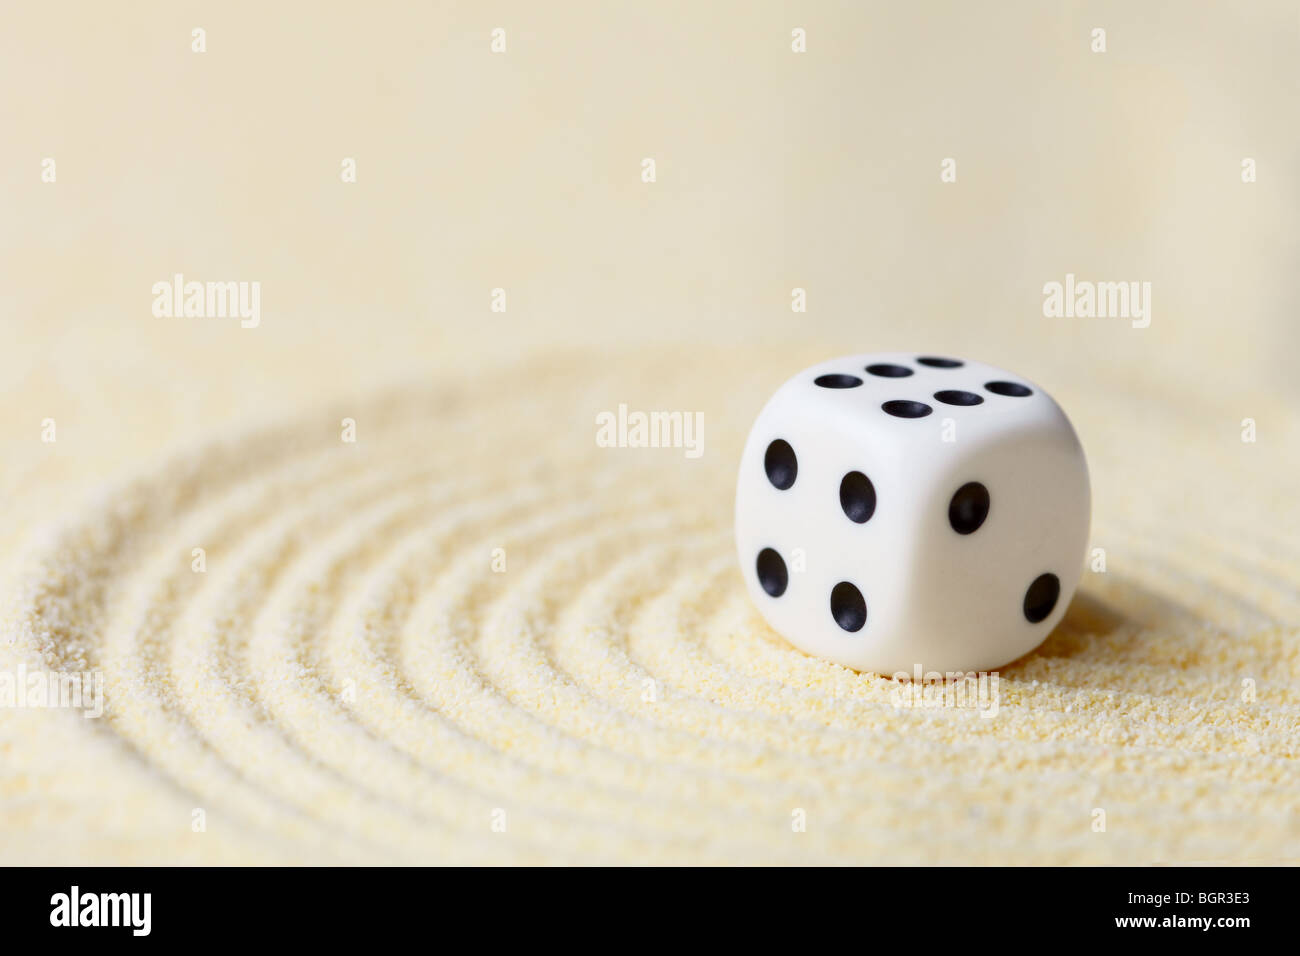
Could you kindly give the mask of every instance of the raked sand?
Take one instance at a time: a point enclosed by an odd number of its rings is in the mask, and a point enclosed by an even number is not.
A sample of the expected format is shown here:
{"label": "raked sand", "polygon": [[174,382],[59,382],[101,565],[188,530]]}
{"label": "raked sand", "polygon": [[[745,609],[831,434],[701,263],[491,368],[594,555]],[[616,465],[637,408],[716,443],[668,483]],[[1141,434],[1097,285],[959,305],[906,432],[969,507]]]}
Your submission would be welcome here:
{"label": "raked sand", "polygon": [[[1281,482],[1243,502],[1227,490],[1257,480],[1258,458],[1232,452],[1230,428],[1213,471],[1185,483],[1207,450],[1195,416],[1161,408],[1142,443],[1105,424],[1117,410],[1095,397],[1077,420],[1099,482],[1093,541],[1107,550],[1107,572],[1089,573],[1064,622],[1039,650],[1001,672],[996,715],[965,707],[898,707],[898,683],[807,658],[765,627],[744,593],[730,535],[735,462],[750,416],[797,355],[733,350],[727,377],[715,376],[711,360],[642,351],[626,363],[580,353],[502,368],[495,384],[472,374],[384,392],[367,401],[194,445],[96,495],[22,548],[3,657],[42,669],[102,672],[107,713],[97,721],[64,710],[4,713],[4,860],[121,862],[1171,862],[1300,859],[1300,649],[1297,540],[1282,533],[1298,505]],[[704,413],[704,454],[597,447],[594,420],[616,394],[635,408],[690,408]],[[1140,495],[1106,480],[1116,467],[1147,475]],[[1247,512],[1272,508],[1282,520],[1242,535]],[[1192,511],[1203,520],[1175,528],[1170,516]],[[356,442],[342,441],[342,419],[356,421]],[[1119,462],[1139,448],[1151,464]]]}

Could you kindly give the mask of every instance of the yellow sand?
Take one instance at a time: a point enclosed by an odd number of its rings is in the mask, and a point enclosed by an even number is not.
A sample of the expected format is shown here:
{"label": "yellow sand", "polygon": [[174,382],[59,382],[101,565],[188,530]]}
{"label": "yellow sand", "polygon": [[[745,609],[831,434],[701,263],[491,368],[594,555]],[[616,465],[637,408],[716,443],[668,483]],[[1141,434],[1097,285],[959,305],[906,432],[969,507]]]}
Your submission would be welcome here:
{"label": "yellow sand", "polygon": [[[1298,27],[1289,4],[1171,4],[1157,20],[1120,5],[1073,13],[1026,5],[883,10],[785,3],[550,11],[524,3],[413,16],[261,6],[5,11],[0,31],[0,100],[6,120],[0,369],[0,669],[102,673],[108,713],[97,721],[68,710],[0,709],[0,862],[890,862],[1145,863],[1300,860],[1300,438],[1294,313],[1298,145],[1292,116]],[[1038,651],[1002,671],[996,717],[968,708],[899,709],[895,683],[805,657],[766,628],[746,597],[730,538],[735,464],[749,424],[772,390],[798,368],[840,353],[892,347],[970,356],[1014,369],[1048,387],[1074,420],[1093,469],[1093,548],[1105,550],[1105,572],[1089,571],[1063,623]],[[1070,271],[1083,279],[1152,281],[1153,320],[1044,318],[1041,287]],[[153,317],[151,286],[178,271],[193,279],[261,281],[262,321]],[[619,407],[704,413],[704,450],[598,448],[595,418]],[[1089,53],[1090,28],[1108,28],[1109,52]],[[358,183],[339,182],[341,157],[358,157]],[[508,28],[508,53],[487,52],[494,26]],[[792,27],[808,29],[809,53],[789,52]],[[943,157],[958,157],[958,182],[938,182]],[[192,27],[207,28],[208,53],[190,53]],[[1240,182],[1243,156],[1258,159],[1259,182]],[[793,287],[808,289],[808,313],[789,311]],[[57,183],[39,181],[43,156],[57,158]],[[658,157],[658,182],[640,182],[645,156]],[[507,312],[488,309],[496,287],[508,290]]]}

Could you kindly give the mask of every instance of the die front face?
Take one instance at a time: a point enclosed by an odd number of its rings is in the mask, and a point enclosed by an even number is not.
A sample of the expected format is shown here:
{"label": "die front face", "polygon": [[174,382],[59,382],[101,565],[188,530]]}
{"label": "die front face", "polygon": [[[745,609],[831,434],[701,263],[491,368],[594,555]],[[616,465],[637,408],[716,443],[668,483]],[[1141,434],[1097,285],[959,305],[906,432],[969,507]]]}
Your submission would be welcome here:
{"label": "die front face", "polygon": [[1060,620],[1082,572],[1090,516],[1090,494],[1084,453],[1067,418],[1050,396],[1024,377],[977,362],[911,353],[877,353],[832,360],[801,372],[781,387],[756,419],[742,456],[736,503],[737,550],[749,592],[770,625],[799,649],[847,666],[880,673],[987,670],[1007,663],[1036,647]]}

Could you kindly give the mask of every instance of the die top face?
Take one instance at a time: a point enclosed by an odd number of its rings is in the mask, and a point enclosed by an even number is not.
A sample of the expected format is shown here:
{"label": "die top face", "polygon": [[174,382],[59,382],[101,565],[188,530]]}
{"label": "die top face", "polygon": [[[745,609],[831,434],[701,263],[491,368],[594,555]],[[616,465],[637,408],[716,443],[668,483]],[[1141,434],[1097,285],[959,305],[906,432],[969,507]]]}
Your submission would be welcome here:
{"label": "die top face", "polygon": [[998,666],[1034,648],[1058,621],[1081,572],[1091,507],[1086,466],[1074,429],[1053,399],[1025,377],[970,360],[910,353],[873,353],[831,360],[799,373],[778,389],[756,420],[742,459],[736,502],[737,546],[751,595],[770,624],[803,650],[860,669],[889,673],[919,664],[968,669]]}
{"label": "die top face", "polygon": [[877,433],[904,444],[930,443],[940,422],[952,419],[966,447],[1010,430],[1068,426],[1068,421],[1050,395],[1023,376],[980,362],[953,357],[913,353],[891,352],[861,354],[828,361],[803,371],[785,383],[772,398],[769,407],[791,402],[816,406],[818,413],[842,422],[855,433]]}
{"label": "die top face", "polygon": [[[1058,445],[1082,455],[1070,421],[1047,392],[1024,377],[984,363],[945,356],[894,352],[854,355],[821,363],[793,376],[777,390],[759,415],[750,439],[780,443],[764,452],[769,479],[781,491],[793,486],[799,467],[827,469],[817,480],[823,483],[856,470],[868,476],[877,493],[886,488],[894,504],[891,517],[901,504],[910,509],[929,493],[953,494],[946,486],[946,470],[962,470],[963,462],[994,446]],[[802,445],[822,448],[816,458],[802,460],[792,444],[796,435]]]}

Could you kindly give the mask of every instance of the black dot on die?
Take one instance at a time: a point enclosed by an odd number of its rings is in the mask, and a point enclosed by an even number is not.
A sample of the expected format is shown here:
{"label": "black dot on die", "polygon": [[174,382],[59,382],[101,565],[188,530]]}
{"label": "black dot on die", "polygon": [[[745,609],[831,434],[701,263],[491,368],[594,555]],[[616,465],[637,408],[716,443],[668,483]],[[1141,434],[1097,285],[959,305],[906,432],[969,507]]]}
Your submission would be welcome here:
{"label": "black dot on die", "polygon": [[831,614],[841,628],[850,632],[856,632],[864,626],[867,618],[867,610],[866,603],[859,589],[849,582],[840,582],[832,589],[830,601]]}
{"label": "black dot on die", "polygon": [[866,367],[865,371],[874,376],[889,378],[899,378],[911,376],[914,372],[905,366],[887,363],[878,363]]}
{"label": "black dot on die", "polygon": [[979,482],[969,482],[960,487],[952,496],[949,507],[948,516],[950,524],[957,533],[964,535],[971,534],[981,526],[987,517],[990,506],[990,497],[987,488]]}
{"label": "black dot on die", "polygon": [[882,404],[882,410],[895,417],[908,418],[920,418],[931,414],[932,408],[924,403],[907,400],[891,400]]}
{"label": "black dot on die", "polygon": [[798,466],[796,455],[790,444],[782,439],[776,439],[769,444],[765,454],[764,467],[771,484],[780,490],[787,490],[794,484],[797,476]]}
{"label": "black dot on die", "polygon": [[842,389],[858,387],[863,384],[863,380],[856,376],[844,374],[826,374],[817,377],[813,382],[819,387],[834,389]]}
{"label": "black dot on die", "polygon": [[1023,610],[1026,619],[1031,623],[1039,623],[1051,614],[1059,598],[1060,592],[1060,582],[1056,575],[1047,572],[1038,576],[1031,584],[1024,595]]}
{"label": "black dot on die", "polygon": [[1003,381],[990,381],[983,386],[989,391],[1001,395],[1015,397],[1025,397],[1032,394],[1032,390],[1026,386],[1021,384]]}
{"label": "black dot on die", "polygon": [[855,523],[864,523],[872,517],[876,506],[876,495],[873,484],[865,474],[855,471],[846,474],[841,481],[839,493],[841,506],[846,516]]}
{"label": "black dot on die", "polygon": [[777,551],[771,548],[765,548],[759,552],[756,563],[757,576],[761,587],[770,596],[776,598],[782,596],[788,586],[788,574],[785,562]]}
{"label": "black dot on die", "polygon": [[948,358],[929,356],[924,356],[917,359],[918,363],[929,367],[947,369],[962,367],[964,364],[962,361]]}
{"label": "black dot on die", "polygon": [[971,392],[960,390],[944,390],[934,393],[934,399],[946,404],[960,406],[971,406],[981,404],[984,400],[980,395]]}

